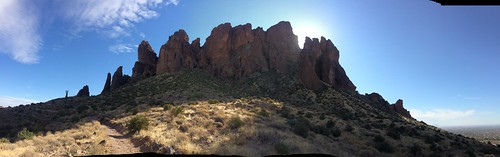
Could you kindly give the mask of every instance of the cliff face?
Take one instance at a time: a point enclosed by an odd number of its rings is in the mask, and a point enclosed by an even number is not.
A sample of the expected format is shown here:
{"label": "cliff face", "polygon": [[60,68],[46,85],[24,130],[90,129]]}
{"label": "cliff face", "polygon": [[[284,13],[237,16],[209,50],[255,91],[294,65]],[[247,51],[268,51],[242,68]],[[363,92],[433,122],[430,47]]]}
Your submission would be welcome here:
{"label": "cliff face", "polygon": [[[339,62],[339,51],[331,40],[306,37],[303,50],[299,48],[297,36],[294,34],[290,23],[283,21],[264,30],[260,27],[253,29],[251,24],[240,25],[232,27],[230,23],[221,24],[213,29],[207,38],[205,44],[201,47],[199,37],[190,43],[188,34],[182,29],[175,32],[161,48],[158,57],[147,41],[142,41],[138,48],[138,59],[133,68],[132,78],[129,80],[127,75],[123,75],[121,66],[116,70],[110,83],[107,79],[103,92],[115,89],[127,83],[159,74],[166,73],[174,73],[184,68],[198,68],[219,77],[228,78],[241,78],[253,76],[271,70],[281,73],[289,73],[294,65],[298,65],[298,80],[307,88],[317,91],[330,87],[355,92],[357,87],[352,83]],[[404,116],[412,117],[402,106],[402,101],[391,106],[377,93],[364,96],[365,101],[384,111],[398,113]]]}

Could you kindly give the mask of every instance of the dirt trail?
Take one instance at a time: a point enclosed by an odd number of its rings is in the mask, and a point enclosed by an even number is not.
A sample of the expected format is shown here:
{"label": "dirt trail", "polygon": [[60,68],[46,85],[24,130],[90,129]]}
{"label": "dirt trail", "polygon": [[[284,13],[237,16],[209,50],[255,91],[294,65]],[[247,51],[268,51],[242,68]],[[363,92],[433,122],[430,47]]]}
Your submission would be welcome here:
{"label": "dirt trail", "polygon": [[110,155],[111,154],[124,154],[139,153],[141,152],[139,147],[134,146],[134,144],[132,143],[130,135],[124,135],[120,133],[114,129],[106,125],[104,125],[106,128],[106,133],[109,137],[105,144]]}

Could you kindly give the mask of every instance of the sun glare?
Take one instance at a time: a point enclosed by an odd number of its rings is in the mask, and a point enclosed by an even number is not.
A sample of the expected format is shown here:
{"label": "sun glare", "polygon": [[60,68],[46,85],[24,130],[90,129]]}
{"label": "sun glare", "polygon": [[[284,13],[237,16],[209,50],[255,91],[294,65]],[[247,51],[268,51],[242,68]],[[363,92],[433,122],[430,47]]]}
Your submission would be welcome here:
{"label": "sun glare", "polygon": [[300,23],[293,27],[294,34],[295,33],[298,37],[298,43],[300,48],[303,48],[305,40],[306,37],[315,38],[320,38],[320,37],[325,35],[324,32],[321,28],[321,27],[313,23],[307,22],[302,22],[304,23]]}

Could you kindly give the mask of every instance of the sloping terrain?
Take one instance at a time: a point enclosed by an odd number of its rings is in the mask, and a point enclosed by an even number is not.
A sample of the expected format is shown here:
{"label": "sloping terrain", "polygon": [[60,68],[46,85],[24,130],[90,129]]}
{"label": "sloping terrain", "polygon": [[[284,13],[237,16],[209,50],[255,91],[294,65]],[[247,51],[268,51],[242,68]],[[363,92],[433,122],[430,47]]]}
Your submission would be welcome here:
{"label": "sloping terrain", "polygon": [[[303,153],[321,153],[342,156],[436,156],[474,154],[483,156],[487,153],[498,153],[498,148],[458,135],[397,115],[383,112],[345,92],[331,88],[321,92],[314,92],[303,87],[290,75],[281,75],[271,72],[245,80],[233,81],[214,77],[200,70],[187,69],[175,74],[164,74],[139,81],[125,86],[114,92],[94,97],[57,99],[46,103],[0,110],[2,119],[14,119],[18,121],[2,121],[2,126],[12,126],[12,128],[26,128],[39,133],[33,140],[18,141],[14,144],[0,144],[0,151],[5,155],[16,151],[18,155],[82,155],[120,153],[132,153],[127,149],[106,147],[106,144],[115,145],[120,143],[109,138],[119,139],[127,136],[111,134],[106,136],[109,130],[98,121],[124,134],[128,133],[127,125],[132,117],[143,116],[149,120],[149,127],[136,133],[129,134],[129,138],[140,147],[139,151],[149,151],[165,153],[210,154],[234,154],[248,156],[258,156],[276,154]],[[45,127],[30,127],[32,121],[43,123]],[[39,148],[50,144],[50,148]],[[84,127],[95,127],[88,130]],[[12,134],[17,131],[11,128]],[[28,115],[34,115],[31,120]],[[122,147],[130,144],[124,143]]]}

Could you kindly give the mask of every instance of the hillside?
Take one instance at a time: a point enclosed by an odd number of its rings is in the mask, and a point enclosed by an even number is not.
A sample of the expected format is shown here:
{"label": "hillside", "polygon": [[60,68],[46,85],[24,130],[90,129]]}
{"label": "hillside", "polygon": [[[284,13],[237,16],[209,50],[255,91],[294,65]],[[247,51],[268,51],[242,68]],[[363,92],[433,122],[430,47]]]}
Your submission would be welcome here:
{"label": "hillside", "polygon": [[[252,30],[250,24],[233,27],[229,24],[222,24],[214,29],[202,47],[197,38],[190,44],[186,33],[182,29],[172,35],[162,48],[158,57],[145,40],[138,46],[138,60],[134,66],[132,76],[123,75],[120,66],[113,75],[108,74],[103,91],[99,96],[89,96],[88,87],[84,87],[78,96],[56,99],[43,103],[0,109],[0,136],[5,137],[0,144],[0,156],[40,156],[118,154],[141,152],[149,152],[185,154],[230,154],[248,156],[258,156],[278,154],[317,153],[339,156],[473,156],[500,155],[500,147],[480,142],[474,139],[451,133],[415,120],[403,106],[402,100],[391,105],[376,93],[360,95],[338,62],[339,52],[329,39],[307,39],[303,49],[297,48],[297,37],[293,35],[290,23],[281,22],[265,31],[260,28]],[[34,137],[29,136],[30,131],[35,133]],[[136,125],[130,121],[141,122]]]}

